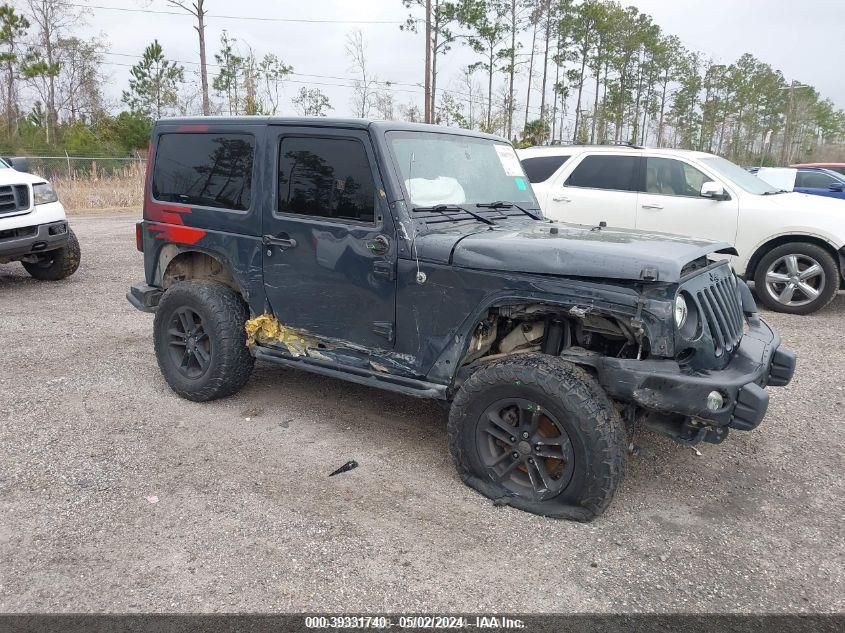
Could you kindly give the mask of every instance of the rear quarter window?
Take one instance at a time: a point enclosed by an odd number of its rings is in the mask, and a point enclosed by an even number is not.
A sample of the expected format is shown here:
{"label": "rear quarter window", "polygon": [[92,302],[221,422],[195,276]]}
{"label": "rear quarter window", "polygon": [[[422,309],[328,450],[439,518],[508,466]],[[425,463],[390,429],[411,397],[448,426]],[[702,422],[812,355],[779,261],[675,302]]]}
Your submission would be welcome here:
{"label": "rear quarter window", "polygon": [[244,211],[250,207],[255,139],[249,134],[197,133],[173,133],[160,135],[156,150],[152,186],[153,197],[160,201]]}
{"label": "rear quarter window", "polygon": [[521,160],[523,168],[530,182],[535,184],[545,182],[569,159],[569,155],[564,156],[543,156],[526,158]]}

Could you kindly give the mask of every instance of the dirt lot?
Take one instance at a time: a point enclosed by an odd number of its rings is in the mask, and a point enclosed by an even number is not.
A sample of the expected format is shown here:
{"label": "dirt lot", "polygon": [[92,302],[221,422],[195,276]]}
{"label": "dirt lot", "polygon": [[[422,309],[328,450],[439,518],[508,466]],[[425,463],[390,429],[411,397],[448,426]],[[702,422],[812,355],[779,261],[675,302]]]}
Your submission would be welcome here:
{"label": "dirt lot", "polygon": [[[799,356],[798,375],[790,387],[773,390],[769,416],[756,432],[734,434],[721,446],[701,445],[701,455],[649,433],[640,437],[641,454],[629,461],[629,474],[608,513],[590,525],[556,522],[494,505],[459,483],[447,452],[444,413],[434,404],[267,365],[259,365],[248,387],[233,398],[204,405],[181,400],[168,389],[156,366],[151,341],[152,317],[133,310],[123,297],[129,284],[142,278],[142,256],[134,249],[133,215],[73,217],[83,250],[83,268],[65,283],[32,282],[19,265],[0,266],[0,447],[0,611],[234,611],[508,610],[512,612],[657,611],[760,612],[845,610],[843,435],[845,392],[844,295],[822,313],[807,318],[767,314]],[[328,473],[354,457],[360,468],[329,480]]]}

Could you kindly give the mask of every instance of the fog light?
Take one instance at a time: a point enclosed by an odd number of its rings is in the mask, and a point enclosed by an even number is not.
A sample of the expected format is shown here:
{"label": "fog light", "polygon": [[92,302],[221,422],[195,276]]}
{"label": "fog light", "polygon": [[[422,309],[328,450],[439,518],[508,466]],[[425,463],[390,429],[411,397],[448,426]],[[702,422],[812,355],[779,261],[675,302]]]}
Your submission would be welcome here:
{"label": "fog light", "polygon": [[707,407],[710,410],[714,411],[722,408],[724,404],[724,399],[721,393],[717,391],[713,391],[708,394],[706,401]]}

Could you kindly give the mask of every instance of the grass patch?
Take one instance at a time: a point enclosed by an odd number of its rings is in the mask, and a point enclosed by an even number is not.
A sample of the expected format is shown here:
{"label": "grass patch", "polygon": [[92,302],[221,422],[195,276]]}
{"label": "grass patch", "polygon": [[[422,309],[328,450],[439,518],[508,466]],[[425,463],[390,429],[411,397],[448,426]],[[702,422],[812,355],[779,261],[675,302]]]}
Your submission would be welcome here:
{"label": "grass patch", "polygon": [[121,209],[136,209],[140,212],[143,202],[143,192],[145,169],[143,163],[133,163],[113,172],[99,173],[95,170],[86,175],[54,176],[51,181],[63,205],[72,213],[85,213],[101,211],[111,211]]}

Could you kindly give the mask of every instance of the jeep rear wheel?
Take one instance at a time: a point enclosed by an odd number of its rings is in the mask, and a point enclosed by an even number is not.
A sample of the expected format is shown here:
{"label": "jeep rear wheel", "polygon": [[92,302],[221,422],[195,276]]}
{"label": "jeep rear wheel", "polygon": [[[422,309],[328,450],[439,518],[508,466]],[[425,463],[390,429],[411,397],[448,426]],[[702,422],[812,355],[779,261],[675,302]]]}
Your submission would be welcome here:
{"label": "jeep rear wheel", "polygon": [[72,230],[68,229],[68,241],[63,248],[43,253],[35,262],[22,262],[23,267],[33,278],[44,281],[56,281],[64,279],[73,274],[79,268],[81,257],[81,250],[77,239]]}
{"label": "jeep rear wheel", "polygon": [[781,245],[771,250],[762,258],[757,266],[754,277],[756,294],[764,305],[774,311],[795,314],[809,314],[820,310],[831,302],[839,288],[839,270],[836,262],[830,254],[815,244],[796,242]]}
{"label": "jeep rear wheel", "polygon": [[602,513],[610,503],[623,474],[626,439],[623,424],[611,402],[593,377],[584,370],[558,358],[540,354],[525,354],[495,362],[475,372],[461,387],[452,404],[449,421],[450,449],[460,475],[466,484],[495,501],[544,516],[588,521]]}
{"label": "jeep rear wheel", "polygon": [[175,284],[164,293],[157,309],[154,324],[155,351],[160,369],[170,387],[182,397],[196,401],[207,401],[232,395],[246,384],[255,362],[245,343],[244,325],[248,317],[248,310],[240,296],[232,289],[220,283],[204,281],[186,281]]}

